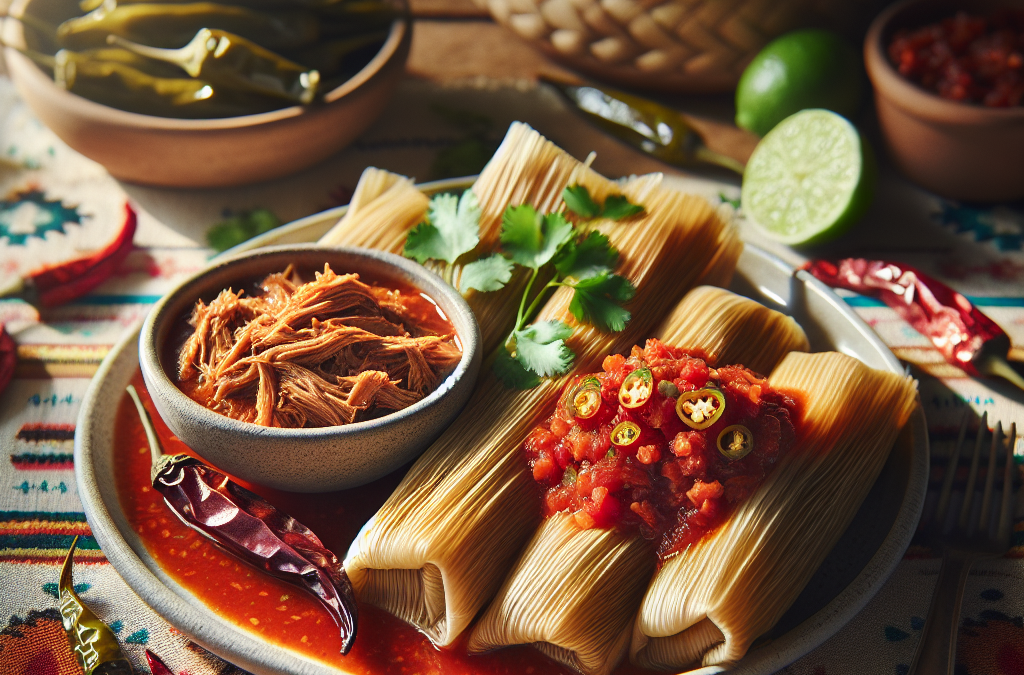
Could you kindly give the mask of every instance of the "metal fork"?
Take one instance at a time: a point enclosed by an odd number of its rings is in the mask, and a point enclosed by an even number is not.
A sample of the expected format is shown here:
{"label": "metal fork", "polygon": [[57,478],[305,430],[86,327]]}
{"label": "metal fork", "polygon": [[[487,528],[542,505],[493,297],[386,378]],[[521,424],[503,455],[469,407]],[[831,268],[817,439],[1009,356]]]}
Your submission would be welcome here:
{"label": "metal fork", "polygon": [[987,430],[987,412],[981,418],[965,489],[964,500],[952,531],[947,536],[944,531],[949,511],[953,483],[971,415],[969,410],[965,415],[958,436],[958,441],[948,463],[934,518],[931,524],[931,536],[944,546],[944,554],[931,605],[909,675],[935,675],[952,674],[955,664],[956,642],[962,598],[969,570],[974,562],[983,558],[1001,555],[1009,550],[1012,525],[1013,456],[1016,439],[1016,424],[1011,425],[1005,456],[1004,480],[996,528],[992,531],[990,525],[993,506],[997,504],[993,487],[996,470],[996,457],[1003,444],[1002,424],[998,424],[992,435],[987,472],[978,516],[973,519],[974,493],[977,486],[982,443]]}

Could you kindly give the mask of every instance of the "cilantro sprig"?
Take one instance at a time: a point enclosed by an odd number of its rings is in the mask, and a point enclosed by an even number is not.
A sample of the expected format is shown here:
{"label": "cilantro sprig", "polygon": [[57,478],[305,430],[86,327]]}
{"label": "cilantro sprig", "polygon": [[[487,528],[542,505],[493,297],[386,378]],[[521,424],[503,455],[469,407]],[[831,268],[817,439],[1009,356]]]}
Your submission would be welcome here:
{"label": "cilantro sprig", "polygon": [[[582,185],[575,185],[565,188],[562,200],[578,222],[574,223],[561,213],[540,214],[530,205],[509,206],[503,215],[499,252],[462,265],[459,287],[463,293],[472,289],[487,292],[501,289],[511,278],[517,266],[529,275],[518,307],[515,325],[494,361],[494,371],[507,386],[521,389],[538,385],[540,378],[566,373],[575,356],[566,342],[574,329],[562,320],[530,323],[545,300],[558,286],[574,289],[569,308],[576,320],[612,332],[622,331],[631,315],[622,305],[632,299],[636,291],[630,281],[613,273],[619,255],[606,236],[585,226],[597,217],[618,220],[640,214],[644,209],[621,196],[611,196],[599,205]],[[410,231],[404,254],[422,263],[428,260],[445,261],[446,278],[451,283],[455,262],[478,245],[480,210],[474,194],[467,190],[460,199],[452,195],[438,195],[432,199],[427,221]]]}

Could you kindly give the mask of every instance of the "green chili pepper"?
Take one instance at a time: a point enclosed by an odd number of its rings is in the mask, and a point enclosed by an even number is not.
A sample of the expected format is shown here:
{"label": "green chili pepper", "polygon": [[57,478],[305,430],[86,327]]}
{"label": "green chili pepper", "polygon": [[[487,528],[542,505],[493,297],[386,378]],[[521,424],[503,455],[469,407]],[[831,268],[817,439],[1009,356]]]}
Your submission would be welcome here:
{"label": "green chili pepper", "polygon": [[588,377],[574,389],[569,401],[569,411],[575,417],[582,419],[588,419],[594,416],[600,408],[602,402],[600,381],[595,377]]}
{"label": "green chili pepper", "polygon": [[640,407],[649,400],[654,390],[654,382],[653,375],[650,369],[646,367],[642,367],[628,374],[620,387],[618,395],[619,402],[624,408],[633,409]]}
{"label": "green chili pepper", "polygon": [[562,485],[569,485],[574,483],[577,479],[577,472],[574,467],[570,465],[564,471],[562,481]]}
{"label": "green chili pepper", "polygon": [[193,77],[204,80],[216,86],[272,96],[303,104],[311,103],[316,93],[320,78],[319,73],[284,58],[242,37],[217,29],[202,28],[186,46],[178,49],[163,49],[140,45],[117,36],[109,36],[108,41],[139,55],[176,65]]}
{"label": "green chili pepper", "polygon": [[688,426],[696,430],[706,429],[718,421],[724,412],[726,404],[725,396],[720,390],[713,388],[705,388],[695,391],[685,392],[679,395],[676,404],[676,412],[679,418]]}
{"label": "green chili pepper", "polygon": [[209,2],[178,4],[143,3],[119,5],[117,0],[104,0],[103,5],[83,16],[67,20],[57,27],[57,37],[63,47],[75,49],[105,46],[107,35],[114,34],[131,41],[156,47],[177,48],[188,43],[201,28],[215,28],[242,35],[268,49],[295,49],[311,44],[317,39],[319,33],[316,16],[304,11],[275,11],[271,13]]}
{"label": "green chili pepper", "polygon": [[138,113],[171,117],[206,118],[233,116],[269,110],[279,106],[275,100],[257,97],[241,97],[222,94],[208,82],[191,78],[156,77],[124,63],[95,60],[86,55],[61,49],[55,56],[54,76],[56,84],[67,90],[99,103]]}
{"label": "green chili pepper", "polygon": [[702,137],[677,111],[650,100],[602,86],[573,86],[547,80],[576,107],[583,112],[599,127],[640,150],[670,164],[686,167],[702,162],[714,164],[742,174],[744,169],[742,163],[708,149]]}
{"label": "green chili pepper", "polygon": [[754,446],[753,435],[749,429],[742,425],[731,425],[723,430],[718,436],[717,443],[720,453],[730,461],[741,459],[752,451]]}
{"label": "green chili pepper", "polygon": [[614,427],[610,435],[611,443],[616,446],[624,448],[631,446],[639,440],[641,433],[640,426],[631,421],[623,421]]}

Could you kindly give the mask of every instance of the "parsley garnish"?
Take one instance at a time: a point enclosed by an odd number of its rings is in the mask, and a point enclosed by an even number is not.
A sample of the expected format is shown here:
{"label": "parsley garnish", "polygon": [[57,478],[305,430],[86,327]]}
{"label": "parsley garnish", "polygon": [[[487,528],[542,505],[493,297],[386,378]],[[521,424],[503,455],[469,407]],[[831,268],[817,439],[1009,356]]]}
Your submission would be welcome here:
{"label": "parsley garnish", "polygon": [[[509,206],[503,215],[500,252],[463,265],[459,283],[460,290],[496,291],[506,285],[517,265],[530,273],[517,313],[516,323],[494,361],[493,369],[506,386],[523,389],[539,385],[540,378],[565,373],[572,365],[574,354],[566,343],[574,329],[562,321],[529,323],[552,290],[562,285],[574,289],[569,309],[577,320],[608,331],[622,331],[631,314],[621,306],[636,294],[630,281],[613,273],[619,255],[606,236],[596,231],[583,231],[561,213],[539,214],[532,205]],[[479,241],[480,210],[472,191],[467,190],[459,200],[454,195],[438,195],[432,199],[427,221],[410,231],[403,253],[421,262],[438,259],[447,263],[446,278],[450,281],[456,259],[474,249]],[[562,193],[567,209],[580,218],[582,224],[599,217],[617,220],[640,214],[644,209],[621,196],[611,196],[602,204],[595,203],[584,186],[572,185]],[[535,288],[540,279],[549,279],[541,288]]]}

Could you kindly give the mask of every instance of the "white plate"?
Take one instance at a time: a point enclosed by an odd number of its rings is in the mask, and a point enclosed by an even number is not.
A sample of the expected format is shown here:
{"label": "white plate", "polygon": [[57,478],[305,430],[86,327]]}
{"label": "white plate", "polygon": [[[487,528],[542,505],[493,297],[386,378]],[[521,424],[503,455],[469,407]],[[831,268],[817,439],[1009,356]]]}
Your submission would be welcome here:
{"label": "white plate", "polygon": [[[256,674],[337,675],[341,671],[288,649],[266,643],[256,634],[221,618],[165,573],[152,558],[122,511],[114,482],[113,461],[116,411],[124,390],[138,367],[137,331],[122,340],[104,360],[87,393],[78,418],[74,462],[79,491],[91,529],[106,556],[128,585],[161,616],[192,640],[229,661]],[[909,433],[901,436],[873,488],[842,538],[791,608],[765,639],[760,640],[732,672],[746,675],[774,673],[819,646],[853,618],[876,593],[895,568],[909,544],[921,514],[927,482],[928,444],[924,414],[919,407],[910,420]],[[857,357],[869,366],[902,374],[903,367],[870,328],[836,295],[806,272],[796,272],[774,256],[748,244],[739,262],[731,289],[794,316],[807,332],[813,351],[836,350]],[[346,211],[342,206],[286,225],[238,247],[235,251],[267,245],[316,241]],[[467,186],[464,179],[422,185],[427,192]]]}

